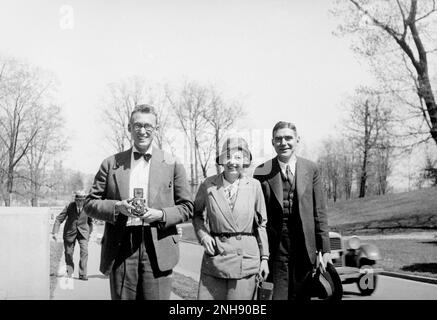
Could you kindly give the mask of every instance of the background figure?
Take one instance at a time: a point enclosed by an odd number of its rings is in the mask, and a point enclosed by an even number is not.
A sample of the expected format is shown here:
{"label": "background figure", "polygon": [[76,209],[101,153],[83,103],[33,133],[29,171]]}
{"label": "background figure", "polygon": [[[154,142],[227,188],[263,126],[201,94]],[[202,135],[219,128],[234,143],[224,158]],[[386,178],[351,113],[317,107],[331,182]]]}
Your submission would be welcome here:
{"label": "background figure", "polygon": [[252,157],[245,140],[241,138],[228,138],[224,144],[221,155],[216,159],[217,164],[224,166],[224,172],[207,178],[201,185],[195,198],[193,224],[197,237],[206,250],[202,261],[198,295],[198,299],[205,300],[233,300],[237,299],[248,300],[253,298],[256,282],[256,275],[260,274],[265,280],[268,274],[268,263],[269,253],[266,229],[266,209],[261,187],[258,181],[244,175],[244,168],[250,165]]}
{"label": "background figure", "polygon": [[88,280],[87,273],[88,247],[88,241],[93,229],[93,225],[92,218],[87,216],[83,209],[86,193],[82,191],[77,191],[75,194],[75,200],[67,205],[61,213],[56,218],[52,231],[53,239],[57,242],[57,234],[62,223],[66,220],[63,232],[65,259],[67,270],[67,276],[72,277],[74,270],[74,266],[73,257],[76,240],[78,241],[80,248],[79,279],[84,280]]}
{"label": "background figure", "polygon": [[[101,165],[85,204],[85,210],[90,217],[106,221],[102,244],[100,271],[110,277],[111,299],[127,299],[164,300],[170,298],[172,278],[172,270],[179,260],[179,237],[176,225],[189,219],[192,214],[193,203],[186,179],[184,167],[170,155],[151,146],[157,126],[157,116],[153,107],[148,105],[140,105],[135,107],[131,115],[128,127],[134,146],[130,149],[105,159]],[[133,206],[127,201],[135,196],[146,199],[146,207],[141,218],[133,215]],[[143,196],[134,193],[134,189],[140,190]]]}
{"label": "background figure", "polygon": [[311,296],[311,283],[312,273],[318,251],[322,251],[325,264],[330,260],[330,246],[326,211],[323,194],[321,177],[315,164],[308,160],[296,156],[296,150],[299,140],[296,128],[292,123],[280,121],[273,127],[272,142],[277,156],[256,168],[254,175],[261,183],[267,207],[268,224],[267,229],[270,248],[270,263],[271,277],[274,284],[273,299],[279,300],[296,299],[310,300]]}

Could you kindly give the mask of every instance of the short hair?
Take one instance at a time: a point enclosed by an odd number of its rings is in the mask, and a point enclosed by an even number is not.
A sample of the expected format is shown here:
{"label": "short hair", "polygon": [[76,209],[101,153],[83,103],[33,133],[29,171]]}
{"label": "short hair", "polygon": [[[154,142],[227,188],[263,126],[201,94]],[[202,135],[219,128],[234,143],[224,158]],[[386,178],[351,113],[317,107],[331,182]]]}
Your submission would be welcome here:
{"label": "short hair", "polygon": [[276,123],[272,131],[272,137],[274,137],[277,130],[278,131],[280,129],[287,128],[292,129],[295,133],[297,136],[297,129],[295,125],[293,123],[284,121],[280,121]]}
{"label": "short hair", "polygon": [[156,117],[156,123],[158,119],[158,115],[157,114],[154,106],[146,104],[142,104],[140,105],[136,105],[131,113],[129,121],[130,123],[134,114],[139,112],[141,113],[145,113],[152,114]]}

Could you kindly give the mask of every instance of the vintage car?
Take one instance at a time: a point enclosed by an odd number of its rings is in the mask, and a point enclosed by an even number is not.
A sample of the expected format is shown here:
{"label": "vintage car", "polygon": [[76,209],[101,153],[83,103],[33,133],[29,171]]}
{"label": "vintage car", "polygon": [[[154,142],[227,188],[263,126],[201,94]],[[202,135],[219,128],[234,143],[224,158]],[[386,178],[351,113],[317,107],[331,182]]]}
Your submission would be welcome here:
{"label": "vintage car", "polygon": [[383,270],[377,266],[377,262],[382,258],[379,250],[375,245],[371,244],[362,243],[360,239],[356,236],[349,237],[346,241],[339,233],[333,232],[329,233],[331,249],[332,261],[340,277],[343,284],[356,283],[361,294],[367,296],[371,295],[375,291],[377,282],[377,273]]}

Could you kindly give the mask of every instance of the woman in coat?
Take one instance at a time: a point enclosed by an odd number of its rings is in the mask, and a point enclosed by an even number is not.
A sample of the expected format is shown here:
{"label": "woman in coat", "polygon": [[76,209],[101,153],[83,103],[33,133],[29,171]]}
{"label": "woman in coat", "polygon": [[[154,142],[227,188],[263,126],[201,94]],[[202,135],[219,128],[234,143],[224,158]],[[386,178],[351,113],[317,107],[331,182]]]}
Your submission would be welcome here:
{"label": "woman in coat", "polygon": [[258,274],[265,280],[269,272],[268,267],[269,250],[266,229],[267,218],[264,198],[259,181],[245,175],[244,171],[251,163],[252,157],[246,141],[239,137],[231,137],[226,140],[223,146],[222,151],[216,162],[224,167],[224,172],[207,178],[200,186],[195,200],[194,207],[193,225],[199,241],[205,249],[201,267],[201,273],[198,292],[198,300],[213,300],[250,300],[254,295],[256,284],[256,278]]}

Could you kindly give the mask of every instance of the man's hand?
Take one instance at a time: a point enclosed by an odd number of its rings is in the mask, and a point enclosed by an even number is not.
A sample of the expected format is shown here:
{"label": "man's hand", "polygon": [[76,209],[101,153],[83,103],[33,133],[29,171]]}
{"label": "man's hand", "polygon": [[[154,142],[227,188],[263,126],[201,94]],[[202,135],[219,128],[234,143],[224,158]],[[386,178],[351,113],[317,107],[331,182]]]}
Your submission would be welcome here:
{"label": "man's hand", "polygon": [[202,238],[201,243],[208,255],[215,255],[215,246],[216,244],[214,238],[209,235],[206,235],[206,236]]}
{"label": "man's hand", "polygon": [[[326,252],[326,253],[323,254],[321,261],[321,263],[323,271],[326,271],[326,266],[328,262],[332,264],[332,261],[331,254]],[[321,256],[321,253],[320,254]]]}
{"label": "man's hand", "polygon": [[149,224],[156,221],[162,221],[162,220],[164,214],[162,210],[152,209],[154,208],[148,208],[146,212],[143,216],[139,217],[146,223],[150,223]]}
{"label": "man's hand", "polygon": [[123,200],[115,203],[115,212],[118,213],[122,214],[129,217],[135,217],[131,212],[134,208],[132,205],[127,202],[127,200]]}
{"label": "man's hand", "polygon": [[266,281],[267,278],[269,273],[268,261],[264,259],[262,260],[261,261],[259,274],[263,279],[263,281]]}

